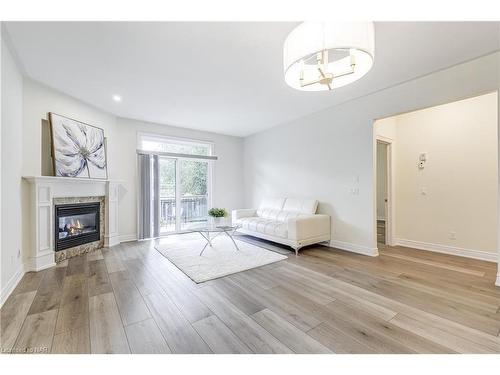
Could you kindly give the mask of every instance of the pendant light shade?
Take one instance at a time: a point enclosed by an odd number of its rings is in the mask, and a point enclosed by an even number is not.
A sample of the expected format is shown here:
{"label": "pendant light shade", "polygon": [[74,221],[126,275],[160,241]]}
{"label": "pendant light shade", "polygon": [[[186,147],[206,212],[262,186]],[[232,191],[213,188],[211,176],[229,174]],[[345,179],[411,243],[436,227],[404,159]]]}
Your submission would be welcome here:
{"label": "pendant light shade", "polygon": [[304,22],[295,28],[288,36],[284,45],[284,68],[285,80],[288,85],[298,90],[313,91],[331,90],[348,84],[357,80],[363,76],[371,69],[374,59],[374,26],[372,22],[356,22],[352,23],[340,22]]}

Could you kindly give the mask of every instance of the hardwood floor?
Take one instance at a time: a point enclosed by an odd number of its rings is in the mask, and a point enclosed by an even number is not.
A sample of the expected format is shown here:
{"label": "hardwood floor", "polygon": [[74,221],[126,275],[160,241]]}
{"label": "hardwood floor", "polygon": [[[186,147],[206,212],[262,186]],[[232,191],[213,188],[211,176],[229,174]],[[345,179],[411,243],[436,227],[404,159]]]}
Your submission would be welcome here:
{"label": "hardwood floor", "polygon": [[500,288],[495,288],[496,264],[399,247],[381,249],[379,257],[373,258],[320,246],[305,248],[297,258],[292,252],[287,260],[200,284],[194,283],[154,249],[154,241],[127,243],[70,260],[53,268],[36,273],[27,273],[1,309],[1,352],[72,353],[500,353]]}

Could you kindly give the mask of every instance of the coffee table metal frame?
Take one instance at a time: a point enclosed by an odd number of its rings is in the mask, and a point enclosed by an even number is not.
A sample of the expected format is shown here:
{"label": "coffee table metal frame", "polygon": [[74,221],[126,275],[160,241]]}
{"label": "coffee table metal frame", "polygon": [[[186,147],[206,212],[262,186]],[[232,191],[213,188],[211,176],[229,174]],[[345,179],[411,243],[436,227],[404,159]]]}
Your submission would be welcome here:
{"label": "coffee table metal frame", "polygon": [[[209,227],[193,228],[188,231],[194,233],[199,233],[207,242],[201,251],[199,255],[200,257],[208,246],[212,247],[212,241],[218,236],[223,233],[224,233],[230,238],[234,245],[237,251],[241,251],[233,237],[235,232],[241,227],[239,226],[207,226]],[[213,236],[211,236],[211,233],[217,233]]]}

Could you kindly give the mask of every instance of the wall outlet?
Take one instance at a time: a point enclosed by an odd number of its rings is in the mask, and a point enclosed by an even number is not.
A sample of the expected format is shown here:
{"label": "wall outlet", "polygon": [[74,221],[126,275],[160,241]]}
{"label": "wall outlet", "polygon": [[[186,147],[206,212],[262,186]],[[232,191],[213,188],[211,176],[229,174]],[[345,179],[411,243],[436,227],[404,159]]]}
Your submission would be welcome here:
{"label": "wall outlet", "polygon": [[449,237],[451,240],[455,240],[456,238],[456,232],[454,231],[450,231]]}

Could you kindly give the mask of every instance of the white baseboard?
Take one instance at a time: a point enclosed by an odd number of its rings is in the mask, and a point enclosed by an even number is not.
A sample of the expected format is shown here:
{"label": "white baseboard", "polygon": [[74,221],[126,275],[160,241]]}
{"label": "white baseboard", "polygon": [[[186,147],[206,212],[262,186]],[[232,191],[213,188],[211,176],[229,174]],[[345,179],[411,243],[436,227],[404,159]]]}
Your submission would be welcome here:
{"label": "white baseboard", "polygon": [[24,272],[38,272],[48,268],[50,268],[56,265],[54,257],[54,252],[50,252],[43,255],[36,257],[32,257],[27,259],[24,264]]}
{"label": "white baseboard", "polygon": [[379,255],[378,250],[377,248],[372,248],[362,245],[354,244],[352,243],[335,240],[331,240],[330,242],[330,246],[335,248],[365,255],[374,257]]}
{"label": "white baseboard", "polygon": [[497,276],[495,285],[500,287],[500,273],[498,273]]}
{"label": "white baseboard", "polygon": [[117,245],[120,244],[120,240],[118,235],[115,235],[111,236],[104,236],[104,247],[112,247]]}
{"label": "white baseboard", "polygon": [[476,259],[485,261],[496,262],[498,261],[498,254],[495,252],[489,252],[471,249],[460,248],[446,245],[436,244],[405,239],[395,238],[395,246],[401,246],[413,248],[421,250],[430,251],[452,255]]}
{"label": "white baseboard", "polygon": [[120,235],[119,238],[119,242],[127,242],[136,241],[137,239],[137,235],[135,234],[129,234],[127,235]]}
{"label": "white baseboard", "polygon": [[25,273],[24,265],[22,263],[15,273],[9,280],[6,285],[2,288],[0,296],[0,307],[2,307],[5,302],[8,298],[17,285],[24,275]]}

